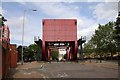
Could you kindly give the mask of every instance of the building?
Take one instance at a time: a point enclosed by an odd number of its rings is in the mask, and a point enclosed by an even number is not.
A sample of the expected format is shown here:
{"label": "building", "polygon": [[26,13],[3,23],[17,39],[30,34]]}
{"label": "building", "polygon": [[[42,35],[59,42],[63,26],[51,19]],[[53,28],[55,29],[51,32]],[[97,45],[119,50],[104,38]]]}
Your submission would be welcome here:
{"label": "building", "polygon": [[43,29],[42,44],[42,60],[46,61],[50,61],[50,50],[49,52],[50,47],[54,46],[55,47],[62,47],[60,46],[66,47],[67,60],[77,60],[77,20],[75,19],[43,19],[42,23]]}
{"label": "building", "polygon": [[10,44],[10,67],[13,68],[17,67],[18,54],[18,52],[16,46],[18,45],[14,44]]}
{"label": "building", "polygon": [[0,37],[0,42],[2,51],[0,52],[2,52],[0,57],[2,58],[0,58],[2,62],[1,61],[2,64],[0,68],[0,71],[1,71],[3,72],[0,72],[0,74],[2,77],[2,78],[6,78],[8,73],[8,71],[10,67],[10,55],[9,51],[10,39],[9,35],[10,35],[9,27],[5,25],[4,26],[0,26],[0,34],[1,32]]}
{"label": "building", "polygon": [[[7,78],[9,71],[9,70],[11,67],[11,63],[15,62],[14,59],[15,61],[15,57],[11,54],[14,54],[14,50],[12,46],[11,44],[10,46],[10,31],[8,26],[4,24],[4,21],[8,21],[1,15],[0,16],[0,60],[1,58],[0,62],[1,60],[0,65],[0,79],[1,79],[5,80],[3,79]],[[16,64],[17,66],[17,63]]]}

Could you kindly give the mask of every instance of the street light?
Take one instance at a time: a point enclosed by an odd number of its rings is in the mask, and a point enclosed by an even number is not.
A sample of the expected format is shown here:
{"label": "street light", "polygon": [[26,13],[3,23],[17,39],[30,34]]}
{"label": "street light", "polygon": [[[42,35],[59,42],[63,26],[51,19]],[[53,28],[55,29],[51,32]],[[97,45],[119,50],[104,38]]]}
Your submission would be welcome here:
{"label": "street light", "polygon": [[[27,10],[24,10],[23,20],[23,24],[22,37],[22,51],[21,58],[21,62],[22,66],[24,61],[23,60],[23,49],[24,37],[24,28],[25,16]],[[38,11],[36,10],[31,10],[34,11]]]}

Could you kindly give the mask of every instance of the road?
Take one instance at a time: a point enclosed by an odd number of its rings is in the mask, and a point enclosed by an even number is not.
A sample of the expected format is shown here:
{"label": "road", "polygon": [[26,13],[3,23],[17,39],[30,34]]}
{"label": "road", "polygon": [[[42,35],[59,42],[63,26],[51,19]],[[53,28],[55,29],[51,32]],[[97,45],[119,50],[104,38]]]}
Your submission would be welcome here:
{"label": "road", "polygon": [[118,76],[118,65],[116,63],[112,62],[95,63],[93,62],[94,63],[84,62],[77,62],[79,63],[71,62],[73,63],[69,62],[57,62],[59,63],[55,62],[50,63],[46,62],[47,63],[41,62],[33,62],[31,63],[24,63],[24,65],[18,65],[18,67],[14,69],[11,69],[11,71],[9,77],[10,78],[117,78]]}

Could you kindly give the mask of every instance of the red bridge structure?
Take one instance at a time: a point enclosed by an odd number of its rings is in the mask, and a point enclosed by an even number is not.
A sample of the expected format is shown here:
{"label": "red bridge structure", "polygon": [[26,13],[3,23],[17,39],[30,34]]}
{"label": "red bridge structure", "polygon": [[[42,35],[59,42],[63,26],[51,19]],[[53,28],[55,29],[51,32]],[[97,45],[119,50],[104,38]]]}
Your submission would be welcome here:
{"label": "red bridge structure", "polygon": [[10,44],[10,31],[8,26],[3,23],[6,21],[7,21],[0,13],[1,18],[0,19],[0,62],[1,60],[0,65],[0,79],[1,79],[5,80],[3,79],[7,80],[6,79],[9,73],[9,69],[14,67],[14,69],[17,65],[17,54],[16,45],[14,44]]}
{"label": "red bridge structure", "polygon": [[77,38],[77,20],[75,19],[43,19],[42,24],[43,28],[42,45],[42,60],[46,61],[50,61],[50,48],[53,47],[65,47],[66,49],[66,56],[67,56],[66,60],[73,60],[71,61],[77,60],[77,51],[78,47]]}
{"label": "red bridge structure", "polygon": [[9,50],[10,40],[9,36],[10,32],[8,26],[1,26],[0,29],[1,34],[0,41],[0,45],[2,50],[1,53],[1,57],[2,63],[1,61],[2,65],[1,63],[2,67],[1,65],[0,70],[1,68],[0,73],[1,73],[0,76],[1,74],[2,78],[6,78],[8,73],[8,70],[10,66],[10,60],[9,56],[10,58]]}

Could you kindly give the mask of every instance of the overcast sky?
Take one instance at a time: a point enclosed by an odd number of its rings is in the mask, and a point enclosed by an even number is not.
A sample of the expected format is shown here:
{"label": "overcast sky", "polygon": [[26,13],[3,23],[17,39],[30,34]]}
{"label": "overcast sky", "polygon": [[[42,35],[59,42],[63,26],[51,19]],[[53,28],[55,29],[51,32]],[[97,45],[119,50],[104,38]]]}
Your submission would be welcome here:
{"label": "overcast sky", "polygon": [[[80,2],[77,0],[69,0],[69,3],[68,0],[65,1],[61,0],[52,0],[52,2],[49,0],[48,0],[49,2],[45,1],[47,0],[42,0],[35,2],[37,0],[29,0],[29,2],[26,0],[6,0],[6,2],[2,2],[2,6],[0,7],[0,11],[8,21],[5,23],[9,26],[10,30],[10,42],[16,44],[21,45],[22,41],[22,24],[23,14],[24,10],[27,10],[25,16],[25,32],[24,45],[28,45],[34,43],[33,37],[36,36],[40,36],[41,40],[42,38],[42,19],[50,18],[55,19],[77,19],[77,37],[80,38],[81,36],[85,36],[87,37],[87,41],[91,39],[92,33],[93,35],[96,28],[97,30],[98,24],[105,24],[109,22],[110,21],[115,21],[118,13],[118,3],[112,0],[99,0],[99,2],[96,0],[85,0],[83,3],[83,0]],[[37,11],[38,12],[34,12],[30,9],[36,9]],[[101,2],[102,1],[104,2]]]}

